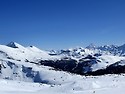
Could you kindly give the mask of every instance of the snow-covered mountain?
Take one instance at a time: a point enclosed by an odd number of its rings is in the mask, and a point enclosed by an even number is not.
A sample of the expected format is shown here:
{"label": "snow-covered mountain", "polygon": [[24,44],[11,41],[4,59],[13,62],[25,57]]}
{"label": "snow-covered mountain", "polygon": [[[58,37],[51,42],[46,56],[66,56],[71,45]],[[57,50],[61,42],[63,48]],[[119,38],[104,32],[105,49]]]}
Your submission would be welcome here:
{"label": "snow-covered mountain", "polygon": [[[25,47],[15,42],[12,42],[7,45],[0,45],[0,53],[1,71],[1,76],[2,78],[15,79],[22,79],[27,78],[25,76],[23,77],[22,75],[27,73],[24,72],[28,72],[28,77],[34,81],[33,79],[37,79],[33,77],[35,77],[35,75],[39,75],[36,73],[40,73],[36,70],[33,70],[32,66],[30,64],[41,65],[48,66],[52,67],[59,70],[67,71],[73,73],[85,75],[86,74],[92,74],[92,72],[95,72],[100,70],[105,69],[110,66],[118,62],[124,61],[125,59],[124,54],[125,52],[124,45],[120,46],[113,46],[115,45],[108,46],[108,45],[97,47],[95,45],[91,44],[91,45],[86,47],[86,48],[79,47],[70,49],[62,50],[54,51],[56,50],[48,51],[44,51],[34,46]],[[15,74],[19,74],[18,77],[15,78]],[[27,64],[28,64],[30,65],[26,66],[23,66]],[[21,72],[18,70],[22,70]],[[29,77],[29,73],[30,71],[30,75]],[[99,75],[101,74],[97,74],[95,75]],[[121,64],[124,65],[124,63]],[[10,72],[9,74],[7,73]]]}
{"label": "snow-covered mountain", "polygon": [[53,60],[58,59],[58,56],[51,56],[45,51],[41,50],[38,48],[34,46],[24,47],[21,45],[15,42],[12,42],[7,45],[0,45],[0,78],[3,79],[16,80],[20,81],[37,82],[42,82],[46,83],[47,82],[42,79],[44,78],[41,78],[43,72],[39,72],[42,70],[47,70],[47,71],[50,69],[46,68],[41,68],[44,66],[38,66],[38,62],[41,60]]}
{"label": "snow-covered mountain", "polygon": [[85,48],[90,49],[94,49],[95,51],[95,49],[107,52],[113,55],[115,55],[124,56],[125,54],[125,44],[124,44],[120,46],[115,45],[111,45],[97,46],[93,45],[95,44],[91,44]]}
{"label": "snow-covered mountain", "polygon": [[15,42],[13,42],[9,43],[6,47],[6,45],[0,45],[0,55],[2,55],[2,56],[16,60],[23,61],[27,61],[28,60],[34,62],[40,59],[50,59],[51,58],[52,60],[53,57],[49,55],[46,51],[41,50],[38,48],[34,46],[24,47],[21,45]]}
{"label": "snow-covered mountain", "polygon": [[[20,92],[22,94],[42,94],[40,93],[49,94],[91,94],[96,92],[97,90],[97,94],[115,93],[118,86],[123,87],[118,89],[117,90],[118,93],[120,90],[124,91],[125,84],[124,83],[124,74],[120,76],[115,75],[114,74],[115,73],[125,73],[125,62],[124,49],[124,45],[120,46],[105,46],[97,47],[92,45],[85,48],[80,47],[76,48],[54,51],[56,50],[48,51],[40,50],[40,49],[34,46],[25,47],[15,42],[12,42],[7,45],[0,45],[0,85],[1,83],[0,89],[0,93],[5,94],[16,94]],[[103,76],[93,76],[87,77],[83,75],[85,75],[103,75]],[[111,75],[104,76],[103,74],[113,74]],[[107,89],[104,93],[103,89]],[[19,90],[14,88],[19,87]],[[77,74],[83,74],[81,75],[75,75]],[[75,73],[76,74],[71,74],[71,73]]]}
{"label": "snow-covered mountain", "polygon": [[[85,48],[81,48],[83,47],[69,49],[56,51],[50,51],[49,55],[60,56],[61,58],[61,60],[60,61],[56,60],[58,61],[41,61],[40,64],[57,68],[75,73],[82,74],[86,74],[92,72],[94,72],[98,70],[105,69],[113,64],[117,62],[124,61],[125,59],[125,55],[124,57],[125,51],[125,45],[120,46],[112,45],[96,46],[93,44],[91,44]],[[66,62],[64,63],[62,65],[62,62]],[[70,63],[71,62],[73,63]]]}

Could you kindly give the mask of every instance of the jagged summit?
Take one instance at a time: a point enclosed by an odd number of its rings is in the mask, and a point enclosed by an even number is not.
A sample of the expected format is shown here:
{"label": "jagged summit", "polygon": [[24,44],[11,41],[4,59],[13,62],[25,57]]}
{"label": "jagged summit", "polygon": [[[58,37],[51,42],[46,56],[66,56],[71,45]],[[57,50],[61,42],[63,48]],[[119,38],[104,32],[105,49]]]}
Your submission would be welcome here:
{"label": "jagged summit", "polygon": [[13,42],[11,42],[8,44],[7,45],[8,47],[15,48],[25,48],[23,46],[17,43],[12,41]]}
{"label": "jagged summit", "polygon": [[119,48],[118,47],[117,45],[103,45],[105,46],[100,46],[96,48],[99,49],[103,51],[114,51]]}
{"label": "jagged summit", "polygon": [[92,43],[90,45],[85,48],[89,49],[96,49],[96,45]]}
{"label": "jagged summit", "polygon": [[124,44],[120,46],[119,45],[119,50],[124,50],[125,53],[125,44]]}

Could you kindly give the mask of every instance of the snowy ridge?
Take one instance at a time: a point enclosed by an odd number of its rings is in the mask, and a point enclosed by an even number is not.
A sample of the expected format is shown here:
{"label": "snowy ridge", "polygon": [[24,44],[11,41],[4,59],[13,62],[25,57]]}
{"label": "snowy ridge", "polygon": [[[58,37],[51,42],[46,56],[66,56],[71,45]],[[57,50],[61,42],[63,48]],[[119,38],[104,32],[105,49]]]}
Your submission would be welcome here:
{"label": "snowy ridge", "polygon": [[25,48],[21,45],[15,42],[9,42],[11,43],[7,44],[8,47],[15,48],[23,49]]}
{"label": "snowy ridge", "polygon": [[[108,74],[112,72],[115,73],[124,73],[125,71],[125,62],[124,51],[121,51],[125,48],[123,46],[119,47],[122,50],[118,50],[122,53],[116,55],[116,54],[112,53],[107,50],[102,50],[94,46],[94,49],[89,47],[90,48],[82,48],[82,47],[65,50],[55,51],[54,50],[49,52],[47,51],[40,50],[40,49],[34,46],[24,47],[18,43],[12,42],[8,45],[0,45],[0,93],[3,94],[40,94],[44,93],[45,94],[94,94],[92,93],[101,94],[106,94],[110,93],[115,94],[119,93],[124,94],[125,82],[124,78],[125,76],[124,74],[120,75],[111,74],[113,75],[92,76],[76,75],[77,74],[86,74],[87,73],[93,74],[97,74],[101,72],[103,74]],[[76,74],[72,74],[70,73],[69,72],[76,73]],[[59,68],[63,70],[58,71]],[[47,67],[50,66],[52,67]]]}
{"label": "snowy ridge", "polygon": [[[93,72],[101,69],[105,69],[109,66],[116,63],[117,62],[123,61],[125,60],[124,53],[124,45],[122,46],[107,45],[103,46],[97,47],[96,46],[92,44],[88,46],[85,48],[80,47],[63,50],[55,51],[54,50],[50,51],[51,52],[41,50],[38,48],[34,46],[24,47],[21,45],[15,42],[12,42],[7,45],[8,46],[2,45],[0,45],[0,59],[3,60],[3,58],[10,60],[15,60],[15,61],[31,63],[38,64],[42,65],[49,66],[66,71],[67,71],[80,74],[85,74],[89,72]],[[122,53],[119,53],[120,52]],[[116,54],[117,53],[119,54]]]}
{"label": "snowy ridge", "polygon": [[[50,66],[64,70],[67,70],[74,73],[77,71],[81,71],[82,72],[78,72],[76,73],[80,74],[83,74],[89,72],[96,71],[101,69],[105,69],[109,66],[119,61],[125,60],[124,54],[124,50],[122,45],[122,49],[123,50],[119,50],[119,48],[121,49],[121,46],[112,45],[108,45],[97,47],[95,45],[91,44],[92,45],[85,47],[87,48],[78,47],[80,48],[75,48],[64,50],[56,51],[52,51],[52,54],[55,56],[60,56],[62,59],[61,63],[62,62],[68,62],[64,60],[66,59],[70,60],[74,63],[71,64],[70,65],[64,64],[65,65],[62,69],[62,67],[57,67],[60,66],[61,66],[59,61],[58,63],[58,61],[53,63],[54,62],[43,62],[42,60],[41,64],[45,65]],[[65,66],[69,66],[71,68],[69,69],[70,68],[65,69]],[[71,59],[75,60],[77,61],[72,61]],[[75,66],[74,62],[75,63],[77,63]],[[72,67],[73,66],[75,67]]]}
{"label": "snowy ridge", "polygon": [[[23,71],[22,67],[19,69],[19,67],[15,62],[22,62],[21,66],[23,66],[25,63],[31,63],[44,65],[51,66],[51,67],[56,66],[53,68],[57,68],[79,74],[84,73],[95,71],[102,69],[106,69],[109,66],[116,63],[117,62],[124,61],[125,59],[125,57],[122,55],[117,54],[117,55],[112,54],[110,51],[117,51],[116,48],[119,48],[124,50],[123,46],[117,47],[119,46],[106,46],[96,47],[96,46],[91,44],[91,45],[85,48],[79,47],[66,50],[55,51],[50,51],[49,53],[38,48],[34,46],[24,47],[21,45],[15,42],[11,42],[6,46],[4,45],[0,45],[0,56],[1,62],[4,62],[4,66],[8,67],[7,69],[9,68],[8,65],[18,66],[18,68],[14,67],[15,70],[22,69]],[[2,72],[9,70],[2,70],[1,68]],[[124,54],[124,51],[122,51],[122,54]],[[13,68],[10,69],[13,71]],[[12,61],[13,59],[13,62],[9,62]],[[11,74],[13,75],[13,73],[10,73]],[[52,52],[52,54],[50,53]],[[10,70],[8,71],[10,72]],[[3,74],[5,74],[4,72]]]}
{"label": "snowy ridge", "polygon": [[6,57],[9,58],[22,61],[28,60],[34,62],[40,59],[44,59],[55,58],[51,56],[45,51],[43,51],[34,46],[27,47],[23,47],[23,46],[17,43],[13,42],[9,43],[6,47],[5,45],[0,45],[0,50],[1,54],[6,54]]}

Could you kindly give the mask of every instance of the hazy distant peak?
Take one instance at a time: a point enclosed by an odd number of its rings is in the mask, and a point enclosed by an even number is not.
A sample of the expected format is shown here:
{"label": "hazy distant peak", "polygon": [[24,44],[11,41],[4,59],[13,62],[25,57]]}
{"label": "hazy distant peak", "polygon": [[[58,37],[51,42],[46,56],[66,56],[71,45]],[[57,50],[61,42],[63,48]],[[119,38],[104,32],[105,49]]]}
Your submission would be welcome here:
{"label": "hazy distant peak", "polygon": [[96,45],[92,43],[90,45],[85,48],[90,49],[95,49],[96,47]]}

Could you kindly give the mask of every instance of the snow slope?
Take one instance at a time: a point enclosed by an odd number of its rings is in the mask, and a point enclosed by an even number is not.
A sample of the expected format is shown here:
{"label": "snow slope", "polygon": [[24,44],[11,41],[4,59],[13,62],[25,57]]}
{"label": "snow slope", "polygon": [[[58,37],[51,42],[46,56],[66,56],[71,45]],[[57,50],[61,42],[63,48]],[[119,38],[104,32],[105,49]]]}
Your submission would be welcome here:
{"label": "snow slope", "polygon": [[[0,82],[0,93],[3,94],[116,94],[121,93],[119,94],[124,94],[125,90],[124,91],[125,85],[125,76],[123,75],[111,75],[96,77],[78,77],[75,75],[69,78],[65,79],[69,82],[64,83],[66,82],[61,83],[61,85],[52,85],[36,83],[25,82],[15,81],[5,80],[1,79]],[[71,81],[68,81],[69,80]]]}
{"label": "snow slope", "polygon": [[6,57],[10,59],[18,60],[22,61],[26,61],[29,60],[27,61],[37,62],[37,60],[41,59],[45,60],[46,59],[52,59],[55,57],[50,56],[47,52],[39,49],[34,46],[27,47],[23,47],[23,46],[15,42],[13,42],[9,43],[6,47],[5,45],[0,45],[0,52],[1,58]]}
{"label": "snow slope", "polygon": [[102,61],[97,63],[98,64],[93,64],[92,66],[92,70],[95,71],[101,69],[105,69],[106,67],[111,65],[115,63],[116,62],[123,60],[125,60],[125,57],[114,56],[110,55],[103,55],[99,57],[98,56],[98,60]]}

